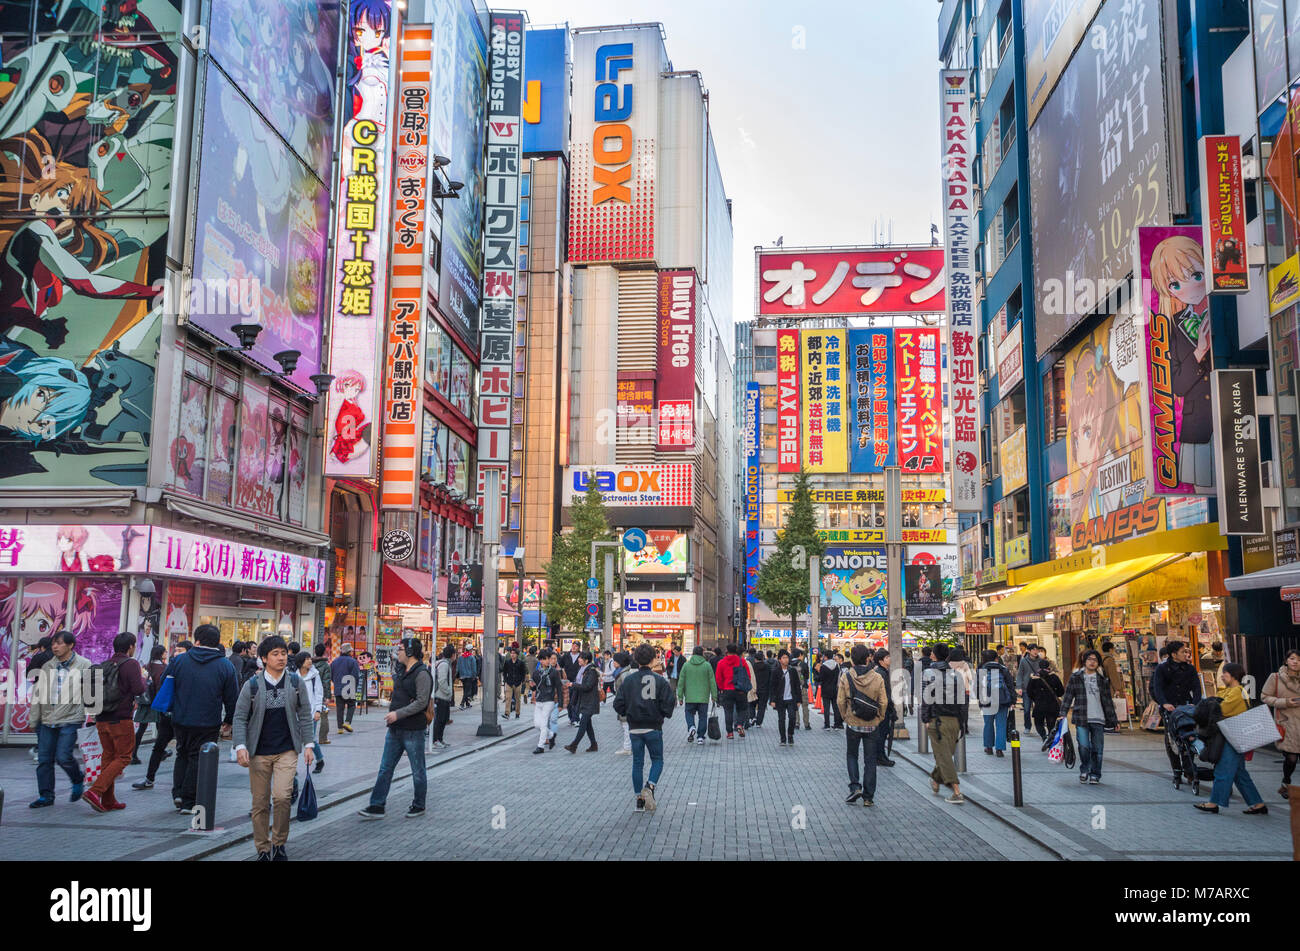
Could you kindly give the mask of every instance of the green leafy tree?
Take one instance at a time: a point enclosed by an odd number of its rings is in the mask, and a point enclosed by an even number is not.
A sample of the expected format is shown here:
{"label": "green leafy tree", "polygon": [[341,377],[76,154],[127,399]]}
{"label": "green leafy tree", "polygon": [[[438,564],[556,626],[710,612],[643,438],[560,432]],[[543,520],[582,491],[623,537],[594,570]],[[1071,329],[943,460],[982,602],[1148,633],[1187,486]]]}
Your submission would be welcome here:
{"label": "green leafy tree", "polygon": [[[554,538],[552,559],[545,567],[548,586],[544,607],[550,621],[557,624],[561,632],[569,632],[583,637],[587,615],[587,581],[590,576],[591,545],[593,541],[614,541],[614,534],[609,527],[603,499],[595,480],[590,479],[586,493],[570,509],[572,527],[570,531],[558,534]],[[605,586],[603,553],[598,550],[595,576],[601,581],[601,591]]]}
{"label": "green leafy tree", "polygon": [[951,628],[952,624],[955,619],[955,612],[950,612],[943,617],[911,621],[907,623],[913,630],[920,647],[933,646],[938,643],[946,643],[952,646],[956,646],[958,641]]}
{"label": "green leafy tree", "polygon": [[[756,590],[758,596],[777,616],[791,616],[791,651],[796,647],[797,618],[809,608],[811,585],[810,558],[823,555],[824,545],[817,533],[815,512],[807,472],[801,469],[796,478],[793,500],[784,520],[784,527],[778,536],[776,550],[760,567]],[[814,629],[818,621],[813,619]]]}

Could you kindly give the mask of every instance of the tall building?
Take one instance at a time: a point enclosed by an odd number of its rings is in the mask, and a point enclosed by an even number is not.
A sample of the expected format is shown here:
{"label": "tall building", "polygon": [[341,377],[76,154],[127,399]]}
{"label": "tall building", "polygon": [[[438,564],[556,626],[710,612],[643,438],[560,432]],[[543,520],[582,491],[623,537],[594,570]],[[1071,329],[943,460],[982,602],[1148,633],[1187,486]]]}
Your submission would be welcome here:
{"label": "tall building", "polygon": [[646,529],[652,542],[637,564],[628,565],[629,582],[620,642],[626,646],[642,641],[712,644],[728,636],[733,614],[736,527],[733,488],[737,474],[730,400],[734,370],[731,216],[709,125],[707,92],[699,73],[674,71],[660,24],[582,28],[573,32],[572,139],[569,176],[568,262],[571,267],[571,306],[561,365],[562,510],[594,478],[606,496],[613,526]]}

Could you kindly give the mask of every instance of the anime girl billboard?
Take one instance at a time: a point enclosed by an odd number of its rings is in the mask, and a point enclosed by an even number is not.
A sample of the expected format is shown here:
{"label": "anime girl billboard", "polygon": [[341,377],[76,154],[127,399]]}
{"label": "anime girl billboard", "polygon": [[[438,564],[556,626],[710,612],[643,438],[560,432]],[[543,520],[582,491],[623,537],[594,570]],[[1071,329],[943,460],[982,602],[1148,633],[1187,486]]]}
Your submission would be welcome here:
{"label": "anime girl billboard", "polygon": [[1197,226],[1141,227],[1135,240],[1136,255],[1135,270],[1142,279],[1142,302],[1145,308],[1145,356],[1149,373],[1152,491],[1160,495],[1214,494],[1215,486],[1211,384],[1212,363],[1209,300],[1201,228]]}
{"label": "anime girl billboard", "polygon": [[0,487],[85,487],[144,484],[152,427],[153,377],[159,337],[159,308],[169,207],[180,19],[178,0],[67,0],[18,17],[26,36],[8,26],[0,43]]}

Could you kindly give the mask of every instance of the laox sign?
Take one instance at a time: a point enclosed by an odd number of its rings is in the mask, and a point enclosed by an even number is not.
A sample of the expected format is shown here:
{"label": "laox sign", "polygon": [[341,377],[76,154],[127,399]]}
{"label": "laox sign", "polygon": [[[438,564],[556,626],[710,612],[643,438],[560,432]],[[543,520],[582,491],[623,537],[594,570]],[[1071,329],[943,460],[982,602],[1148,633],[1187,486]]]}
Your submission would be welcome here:
{"label": "laox sign", "polygon": [[643,613],[648,612],[660,614],[669,613],[681,613],[681,596],[675,597],[627,597],[624,602],[626,611],[630,613]]}
{"label": "laox sign", "polygon": [[603,493],[622,492],[660,492],[659,472],[651,470],[598,470],[594,472],[574,472],[573,477],[573,488],[575,493],[586,493],[590,479],[594,476],[597,488]]}
{"label": "laox sign", "polygon": [[[633,114],[634,88],[631,82],[619,85],[618,80],[620,73],[632,69],[634,64],[633,43],[601,45],[596,52],[594,114],[597,125],[593,139],[593,180],[597,186],[593,193],[592,204],[597,205],[613,200],[630,205],[633,201],[630,183],[632,176],[631,162],[634,146],[633,132],[626,121]],[[611,139],[617,141],[618,147],[612,150],[606,146]]]}

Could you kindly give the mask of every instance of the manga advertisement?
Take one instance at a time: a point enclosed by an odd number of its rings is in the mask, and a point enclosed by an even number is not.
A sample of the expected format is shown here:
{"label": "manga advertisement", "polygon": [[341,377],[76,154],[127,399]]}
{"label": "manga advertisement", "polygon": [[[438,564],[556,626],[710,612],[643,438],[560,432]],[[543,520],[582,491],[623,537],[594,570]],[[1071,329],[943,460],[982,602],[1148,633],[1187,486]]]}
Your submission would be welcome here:
{"label": "manga advertisement", "polygon": [[1208,294],[1201,228],[1197,226],[1140,227],[1135,242],[1135,273],[1141,276],[1142,302],[1147,311],[1145,345],[1149,377],[1152,491],[1160,495],[1213,494],[1216,483],[1213,443],[1213,411],[1211,403],[1211,369],[1210,300]]}
{"label": "manga advertisement", "polygon": [[151,308],[162,292],[175,116],[179,0],[71,0],[58,4],[4,4],[5,36],[0,42],[0,278],[0,484],[5,486],[74,487],[134,486],[144,484],[151,433],[154,378],[159,335],[159,312]]}
{"label": "manga advertisement", "polygon": [[888,582],[886,549],[871,547],[867,548],[826,548],[821,560],[822,605],[838,609],[840,620],[882,620],[888,618]]}

